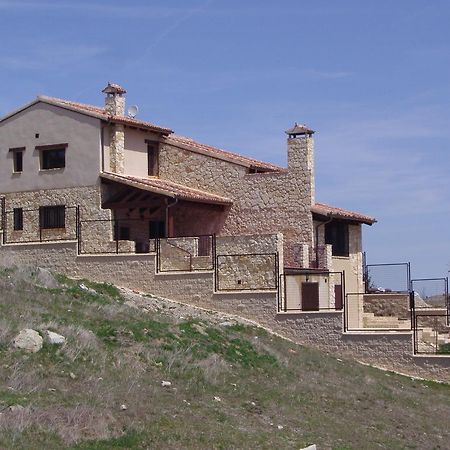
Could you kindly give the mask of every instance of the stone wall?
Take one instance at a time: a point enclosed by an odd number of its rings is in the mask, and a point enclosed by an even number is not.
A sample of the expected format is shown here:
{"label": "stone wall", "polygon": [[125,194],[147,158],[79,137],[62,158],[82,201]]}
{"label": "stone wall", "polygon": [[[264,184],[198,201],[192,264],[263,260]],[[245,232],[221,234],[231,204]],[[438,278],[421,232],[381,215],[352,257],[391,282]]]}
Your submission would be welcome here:
{"label": "stone wall", "polygon": [[282,233],[285,238],[285,260],[292,265],[294,257],[294,246],[304,242],[312,243],[312,221],[310,209],[313,196],[312,178],[313,166],[313,138],[288,139],[288,170],[276,172],[250,174],[247,167],[197,153],[173,144],[162,144],[160,152],[160,177],[234,199],[232,207],[225,212],[225,220],[216,222],[217,229],[211,232],[226,235],[238,235],[272,233]]}
{"label": "stone wall", "polygon": [[343,333],[342,312],[319,312],[296,314],[276,314],[276,292],[213,293],[213,272],[155,274],[155,255],[111,256],[76,256],[76,243],[58,243],[60,244],[13,245],[0,248],[0,263],[5,265],[20,264],[38,265],[72,276],[85,277],[98,281],[108,282],[206,308],[238,315],[257,322],[296,342],[329,352],[336,356],[352,358],[387,369],[402,372],[406,374],[441,380],[450,381],[450,357],[438,357],[412,356],[412,333]]}

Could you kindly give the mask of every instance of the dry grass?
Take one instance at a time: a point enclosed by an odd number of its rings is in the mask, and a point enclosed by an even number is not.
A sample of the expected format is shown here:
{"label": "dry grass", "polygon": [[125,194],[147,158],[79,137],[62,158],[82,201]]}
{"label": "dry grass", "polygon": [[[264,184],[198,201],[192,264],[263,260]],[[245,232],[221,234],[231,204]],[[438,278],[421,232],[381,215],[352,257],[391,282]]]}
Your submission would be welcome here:
{"label": "dry grass", "polygon": [[[42,287],[43,283],[54,286],[48,274],[40,274],[37,287],[35,270],[22,269],[16,272],[2,271],[0,278],[0,449],[62,449],[160,448],[165,449],[300,448],[315,442],[320,448],[351,449],[391,448],[446,449],[449,441],[450,390],[448,386],[416,381],[349,362],[340,361],[315,351],[305,349],[269,335],[260,329],[245,326],[221,327],[213,324],[219,321],[211,314],[211,322],[199,319],[190,311],[181,319],[159,300],[147,312],[127,306],[114,287],[92,284],[98,295],[84,291],[77,282],[61,278],[58,287]],[[67,337],[66,343],[58,347],[47,345],[34,355],[12,349],[9,344],[17,332],[24,327],[40,330],[51,329]],[[22,405],[24,409],[10,412],[9,405]],[[172,382],[171,386],[161,386],[163,380]]]}

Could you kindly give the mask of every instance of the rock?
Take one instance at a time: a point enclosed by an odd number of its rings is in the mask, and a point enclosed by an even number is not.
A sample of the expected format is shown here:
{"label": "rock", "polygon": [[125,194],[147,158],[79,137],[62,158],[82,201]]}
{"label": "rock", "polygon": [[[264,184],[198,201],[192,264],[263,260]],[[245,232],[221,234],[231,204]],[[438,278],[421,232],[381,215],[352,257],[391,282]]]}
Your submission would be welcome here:
{"label": "rock", "polygon": [[199,324],[193,324],[192,327],[194,330],[201,334],[205,336],[209,336],[208,335],[203,326]]}
{"label": "rock", "polygon": [[80,289],[81,289],[93,295],[98,295],[96,291],[93,289],[88,287],[82,283],[79,285]]}
{"label": "rock", "polygon": [[235,323],[230,321],[224,321],[219,323],[219,326],[226,327],[230,327],[235,325]]}
{"label": "rock", "polygon": [[30,352],[34,353],[39,351],[42,347],[43,343],[43,339],[38,332],[32,329],[24,329],[13,339],[13,346],[16,348],[23,349]]}
{"label": "rock", "polygon": [[278,430],[282,430],[284,428],[283,425],[278,425],[277,428]]}
{"label": "rock", "polygon": [[72,372],[70,372],[69,375],[71,379],[76,379],[76,375]]}
{"label": "rock", "polygon": [[12,405],[8,407],[9,411],[14,412],[19,412],[24,410],[25,408],[21,405]]}
{"label": "rock", "polygon": [[169,387],[173,384],[169,381],[162,381],[161,384],[164,387]]}
{"label": "rock", "polygon": [[127,406],[125,404],[121,404],[123,405],[120,405],[120,410],[123,411],[127,410]]}
{"label": "rock", "polygon": [[59,287],[59,284],[53,275],[49,270],[41,268],[37,268],[35,274],[34,272],[34,276],[36,284],[42,287],[49,289],[53,289]]}
{"label": "rock", "polygon": [[66,339],[64,336],[46,329],[43,333],[43,337],[45,342],[49,344],[55,345],[59,345],[64,343]]}

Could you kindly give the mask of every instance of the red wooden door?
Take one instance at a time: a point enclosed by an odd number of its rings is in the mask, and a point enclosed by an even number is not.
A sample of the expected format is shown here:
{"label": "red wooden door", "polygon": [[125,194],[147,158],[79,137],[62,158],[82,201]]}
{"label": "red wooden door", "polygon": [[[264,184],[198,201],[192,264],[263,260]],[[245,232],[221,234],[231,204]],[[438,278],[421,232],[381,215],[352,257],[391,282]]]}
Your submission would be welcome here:
{"label": "red wooden door", "polygon": [[303,282],[301,285],[301,289],[302,311],[319,311],[319,283],[315,282]]}

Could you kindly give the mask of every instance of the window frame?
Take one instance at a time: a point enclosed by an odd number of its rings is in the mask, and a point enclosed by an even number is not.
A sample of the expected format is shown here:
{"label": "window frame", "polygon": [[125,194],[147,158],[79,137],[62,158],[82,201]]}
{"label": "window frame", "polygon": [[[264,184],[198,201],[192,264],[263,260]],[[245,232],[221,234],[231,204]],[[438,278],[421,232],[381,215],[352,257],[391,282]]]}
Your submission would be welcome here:
{"label": "window frame", "polygon": [[[40,171],[59,170],[66,168],[66,150],[69,144],[65,143],[55,144],[49,145],[37,146],[34,148],[40,152]],[[62,156],[63,157],[59,156],[59,161],[57,156],[55,156],[55,152],[62,152]],[[48,159],[53,152],[54,161]]]}
{"label": "window frame", "polygon": [[8,150],[12,153],[13,161],[13,173],[18,174],[22,173],[23,171],[23,156],[25,149],[25,147],[19,147],[15,148],[11,148]]}
{"label": "window frame", "polygon": [[147,176],[159,177],[159,168],[160,150],[158,141],[148,140],[144,140],[147,145]]}
{"label": "window frame", "polygon": [[45,206],[39,206],[39,226],[41,230],[48,229],[66,229],[66,205],[47,205]]}
{"label": "window frame", "polygon": [[345,257],[349,257],[350,253],[349,225],[346,221],[334,220],[333,221],[325,224],[325,229],[324,234],[325,244],[329,244],[332,245],[332,256]]}

